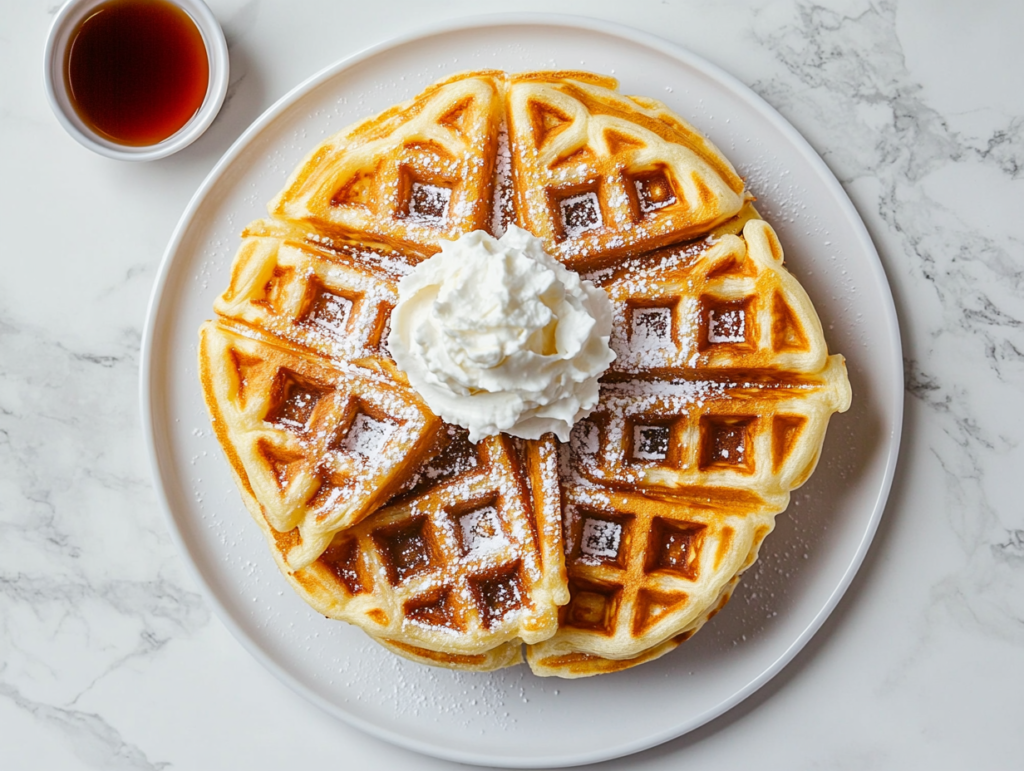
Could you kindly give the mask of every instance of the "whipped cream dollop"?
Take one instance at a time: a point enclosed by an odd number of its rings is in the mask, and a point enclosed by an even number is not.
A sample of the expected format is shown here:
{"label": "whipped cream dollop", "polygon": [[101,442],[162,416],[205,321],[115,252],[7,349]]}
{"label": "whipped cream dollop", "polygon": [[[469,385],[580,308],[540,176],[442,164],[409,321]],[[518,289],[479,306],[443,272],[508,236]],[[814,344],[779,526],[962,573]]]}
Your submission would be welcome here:
{"label": "whipped cream dollop", "polygon": [[455,241],[442,242],[441,252],[416,266],[399,284],[399,301],[392,314],[388,345],[393,358],[429,407],[446,421],[468,428],[471,442],[502,432],[532,440],[550,431],[566,442],[573,424],[591,412],[599,398],[598,379],[616,356],[609,346],[613,308],[605,292],[564,267],[544,251],[541,240],[513,225],[499,240],[480,230],[464,235]]}

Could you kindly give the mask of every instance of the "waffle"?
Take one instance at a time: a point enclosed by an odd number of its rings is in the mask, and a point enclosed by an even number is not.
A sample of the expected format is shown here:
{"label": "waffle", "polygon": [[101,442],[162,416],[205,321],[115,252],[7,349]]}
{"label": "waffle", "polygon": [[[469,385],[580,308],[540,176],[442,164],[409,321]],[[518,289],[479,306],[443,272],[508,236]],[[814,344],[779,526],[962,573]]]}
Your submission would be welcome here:
{"label": "waffle", "polygon": [[656,100],[618,95],[614,79],[573,72],[543,73],[512,75],[508,89],[508,119],[512,174],[519,224],[544,240],[548,251],[574,270],[590,269],[622,257],[701,236],[738,213],[745,202],[744,183],[721,153],[695,130]]}
{"label": "waffle", "polygon": [[292,228],[259,221],[246,230],[228,289],[214,304],[221,317],[200,330],[200,374],[218,438],[227,453],[249,509],[263,529],[276,560],[300,595],[322,615],[355,623],[393,649],[421,648],[434,656],[447,655],[464,668],[490,668],[472,663],[511,640],[537,641],[555,632],[558,605],[567,600],[557,502],[554,439],[518,446],[498,436],[473,446],[462,432],[442,425],[407,385],[379,344],[395,299],[394,278],[405,266],[390,254],[344,244],[330,251],[320,239],[299,238]]}
{"label": "waffle", "polygon": [[405,259],[396,253],[345,244],[335,247],[331,241],[267,221],[255,221],[242,233],[242,244],[233,263],[230,286],[214,303],[214,311],[221,317],[260,330],[328,360],[343,361],[376,368],[387,367],[391,359],[383,348],[392,308],[397,301],[397,280],[410,269]]}
{"label": "waffle", "polygon": [[790,491],[807,481],[817,462],[830,414],[848,409],[851,395],[842,356],[828,356],[820,324],[804,291],[782,265],[783,252],[771,227],[754,218],[745,223],[741,236],[725,235],[688,249],[672,250],[606,274],[602,281],[616,307],[617,359],[603,386],[599,409],[575,425],[561,465],[566,561],[571,600],[562,610],[557,634],[528,650],[528,661],[537,674],[578,677],[633,665],[665,654],[694,632],[728,600],[738,576],[752,564],[777,515],[788,506]]}
{"label": "waffle", "polygon": [[[452,450],[423,466],[408,490],[361,524],[338,533],[327,550],[311,565],[289,575],[300,594],[323,615],[357,624],[385,645],[411,653],[422,648],[426,655],[469,657],[462,668],[488,668],[467,663],[512,640],[539,641],[553,635],[558,623],[557,606],[567,601],[558,498],[548,496],[540,478],[554,475],[556,449],[553,438],[531,444],[520,453],[509,438],[496,435],[471,446],[462,431],[455,431]],[[272,534],[280,543],[288,538]]]}
{"label": "waffle", "polygon": [[479,72],[468,76],[456,76],[431,86],[418,97],[340,132],[313,150],[301,164],[269,208],[274,217],[335,238],[352,239],[360,243],[376,242],[401,249],[413,258],[427,256],[439,250],[438,239],[454,239],[464,233],[487,228],[501,112],[502,73]]}
{"label": "waffle", "polygon": [[258,336],[251,328],[232,326],[223,322],[209,322],[200,329],[200,373],[216,433],[255,517],[289,538],[279,549],[280,562],[285,570],[297,570],[311,563],[326,550],[335,534],[371,514],[403,482],[402,470],[429,447],[440,422],[412,390],[366,368],[349,365],[337,366],[280,344],[275,340]]}
{"label": "waffle", "polygon": [[[794,490],[814,471],[831,413],[847,409],[851,396],[842,356],[829,356],[818,319],[805,292],[784,267],[779,239],[759,216],[734,168],[707,139],[656,100],[617,94],[615,80],[587,73],[479,71],[448,77],[409,101],[347,128],[313,148],[269,206],[270,217],[246,227],[228,285],[200,333],[200,376],[215,430],[245,501],[289,583],[318,613],[357,625],[386,649],[416,662],[484,672],[524,661],[538,674],[577,677],[622,670],[659,657],[682,644],[725,605]],[[481,228],[498,237],[512,222],[534,233],[552,255],[606,289],[616,311],[611,341],[618,358],[603,377],[598,408],[573,428],[571,442],[514,440],[502,434],[471,445],[465,433],[433,416],[384,347],[399,279],[448,240]]]}
{"label": "waffle", "polygon": [[739,576],[735,576],[724,588],[718,599],[687,629],[662,642],[644,650],[634,656],[622,659],[614,659],[576,650],[571,646],[555,641],[549,646],[535,646],[529,650],[528,663],[534,674],[545,677],[555,676],[567,679],[573,679],[617,672],[654,660],[672,651],[695,634],[703,625],[717,614],[728,603],[739,581]]}
{"label": "waffle", "polygon": [[434,651],[396,640],[375,638],[376,642],[397,655],[417,663],[465,671],[488,672],[513,666],[523,663],[522,646],[518,641],[507,642],[487,651],[477,654],[462,654]]}

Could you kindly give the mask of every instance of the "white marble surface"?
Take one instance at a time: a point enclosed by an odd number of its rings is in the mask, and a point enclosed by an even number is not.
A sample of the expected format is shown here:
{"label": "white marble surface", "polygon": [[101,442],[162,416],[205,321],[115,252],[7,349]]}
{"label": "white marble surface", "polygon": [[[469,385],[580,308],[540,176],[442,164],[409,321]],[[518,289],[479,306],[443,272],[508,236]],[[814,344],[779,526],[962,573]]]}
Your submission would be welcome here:
{"label": "white marble surface", "polygon": [[848,594],[815,639],[779,677],[738,708],[686,737],[607,767],[645,769],[750,767],[810,769],[1011,768],[1024,764],[1017,737],[1024,712],[1024,516],[1017,484],[1024,461],[1024,77],[1024,5],[1012,0],[964,3],[900,2],[643,2],[546,0],[530,2],[364,3],[210,2],[227,33],[234,72],[226,106],[212,129],[185,153],[153,164],[129,165],[94,157],[66,136],[50,113],[42,89],[42,46],[56,3],[0,1],[0,210],[5,234],[0,285],[0,769],[192,769],[381,766],[432,769],[452,767],[374,740],[309,706],[260,668],[214,618],[172,545],[155,503],[140,433],[137,396],[138,348],[149,290],[165,243],[191,194],[230,142],[267,106],[305,77],[353,51],[437,19],[493,10],[562,11],[622,22],[684,45],[742,79],[784,114],[815,146],[845,186],[877,243],[900,313],[908,381],[903,447],[889,506],[869,556]]}

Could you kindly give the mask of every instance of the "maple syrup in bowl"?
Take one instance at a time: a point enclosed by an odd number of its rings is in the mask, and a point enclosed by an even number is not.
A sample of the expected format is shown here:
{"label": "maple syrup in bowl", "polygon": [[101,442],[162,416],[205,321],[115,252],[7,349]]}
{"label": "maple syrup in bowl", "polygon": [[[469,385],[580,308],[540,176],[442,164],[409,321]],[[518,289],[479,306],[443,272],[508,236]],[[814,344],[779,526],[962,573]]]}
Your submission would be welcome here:
{"label": "maple syrup in bowl", "polygon": [[192,143],[211,124],[224,100],[228,77],[228,56],[223,34],[215,18],[201,0],[70,0],[58,13],[52,25],[46,48],[46,85],[52,108],[65,129],[84,146],[109,157],[128,160],[151,160],[169,155]]}

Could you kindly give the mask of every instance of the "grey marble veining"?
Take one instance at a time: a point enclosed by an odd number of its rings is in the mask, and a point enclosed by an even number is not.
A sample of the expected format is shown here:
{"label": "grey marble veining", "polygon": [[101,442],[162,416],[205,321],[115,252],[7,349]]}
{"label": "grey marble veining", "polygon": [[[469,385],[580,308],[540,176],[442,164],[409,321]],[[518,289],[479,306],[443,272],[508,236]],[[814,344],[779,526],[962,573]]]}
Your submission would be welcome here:
{"label": "grey marble veining", "polygon": [[160,520],[152,515],[154,505],[148,473],[142,460],[134,394],[137,375],[139,330],[128,328],[97,351],[72,348],[44,330],[4,320],[0,323],[2,399],[0,405],[0,464],[3,468],[0,582],[0,627],[3,655],[0,667],[0,696],[70,742],[83,759],[100,767],[149,768],[143,752],[129,743],[100,714],[80,706],[96,683],[134,659],[155,656],[167,643],[208,623],[211,613],[189,582],[184,580]]}
{"label": "grey marble veining", "polygon": [[[669,768],[738,766],[768,759],[767,767],[846,768],[1003,768],[1020,761],[1012,744],[1024,706],[1024,513],[1018,490],[1024,456],[1024,140],[1024,7],[1017,3],[838,2],[632,3],[565,1],[503,4],[502,10],[582,12],[640,27],[690,47],[747,82],[805,135],[840,179],[867,224],[882,257],[900,313],[906,369],[907,414],[901,463],[886,519],[861,577],[813,647],[749,705],[689,737],[611,767]],[[187,575],[156,508],[140,430],[137,385],[143,312],[162,248],[191,194],[220,154],[259,112],[308,74],[364,45],[431,21],[429,4],[393,2],[361,7],[318,0],[299,8],[260,2],[210,2],[226,29],[234,67],[228,101],[214,129],[180,157],[133,169],[92,157],[64,135],[46,106],[39,75],[45,31],[56,5],[1,0],[8,24],[0,34],[0,201],[5,234],[0,292],[0,768],[134,769],[305,766],[350,761],[436,769],[451,765],[394,749],[331,720],[283,689],[228,637]],[[484,10],[463,0],[443,11],[452,17]]]}
{"label": "grey marble veining", "polygon": [[[926,430],[946,500],[941,514],[958,540],[963,554],[933,586],[933,602],[945,604],[962,622],[1020,645],[1024,642],[1024,575],[1021,546],[1024,511],[1000,499],[1007,482],[990,464],[994,457],[1018,454],[1022,414],[1019,404],[1024,387],[1024,244],[1017,223],[978,222],[979,203],[1014,193],[1019,211],[1024,170],[1024,117],[997,109],[982,124],[960,127],[930,103],[928,91],[910,68],[899,32],[899,3],[853,4],[841,11],[810,4],[798,7],[794,24],[755,35],[785,69],[787,76],[753,84],[777,109],[796,120],[862,208],[883,253],[889,270],[897,273],[896,297],[904,327],[907,386],[915,427]],[[916,449],[920,438],[911,434],[906,441]]]}

